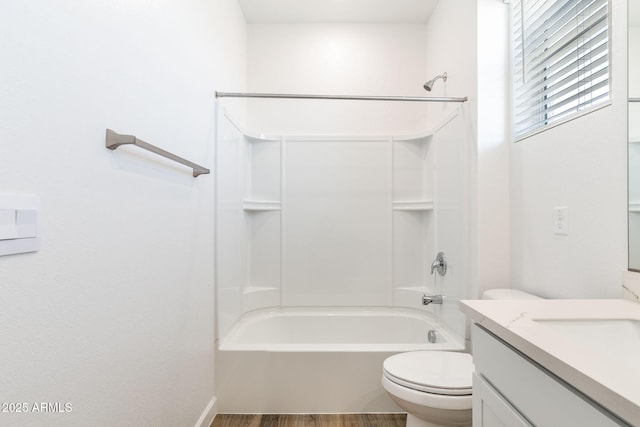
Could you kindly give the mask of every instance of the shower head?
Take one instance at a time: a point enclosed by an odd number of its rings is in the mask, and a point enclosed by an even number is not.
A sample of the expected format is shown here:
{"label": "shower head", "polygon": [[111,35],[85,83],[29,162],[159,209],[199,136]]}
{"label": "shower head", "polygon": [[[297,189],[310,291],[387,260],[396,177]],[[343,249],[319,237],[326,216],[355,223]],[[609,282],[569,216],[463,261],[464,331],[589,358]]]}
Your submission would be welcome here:
{"label": "shower head", "polygon": [[438,75],[424,84],[423,86],[425,90],[430,91],[431,91],[434,84],[438,79],[442,79],[445,83],[447,79],[447,73],[445,72],[444,74]]}

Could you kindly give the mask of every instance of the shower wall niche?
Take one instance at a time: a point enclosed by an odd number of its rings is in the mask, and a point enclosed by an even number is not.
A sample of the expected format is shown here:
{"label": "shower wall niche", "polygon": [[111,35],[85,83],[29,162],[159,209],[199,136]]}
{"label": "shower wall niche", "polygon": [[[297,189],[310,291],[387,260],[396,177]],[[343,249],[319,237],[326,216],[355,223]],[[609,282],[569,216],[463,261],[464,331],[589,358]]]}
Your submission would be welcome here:
{"label": "shower wall niche", "polygon": [[243,186],[242,206],[244,231],[242,240],[244,265],[243,272],[242,300],[244,312],[267,306],[279,306],[281,294],[282,232],[282,199],[281,195],[282,141],[265,138],[256,138],[245,135],[240,145],[242,162],[241,166]]}
{"label": "shower wall niche", "polygon": [[[256,309],[274,307],[348,307],[397,306],[436,311],[442,308],[421,306],[421,294],[441,292],[436,276],[430,274],[429,267],[438,250],[438,210],[437,179],[439,130],[458,115],[459,110],[433,130],[410,136],[375,136],[313,135],[260,136],[240,130],[221,109],[218,120],[217,161],[216,258],[219,324],[219,336],[223,336],[243,314]],[[454,143],[465,145],[463,140]]]}
{"label": "shower wall niche", "polygon": [[434,135],[430,134],[417,138],[398,138],[393,141],[392,162],[393,167],[392,208],[392,234],[393,238],[392,253],[392,281],[394,292],[394,304],[414,306],[419,302],[415,295],[424,292],[433,282],[427,274],[431,259],[435,257],[434,210],[435,204],[435,162]]}

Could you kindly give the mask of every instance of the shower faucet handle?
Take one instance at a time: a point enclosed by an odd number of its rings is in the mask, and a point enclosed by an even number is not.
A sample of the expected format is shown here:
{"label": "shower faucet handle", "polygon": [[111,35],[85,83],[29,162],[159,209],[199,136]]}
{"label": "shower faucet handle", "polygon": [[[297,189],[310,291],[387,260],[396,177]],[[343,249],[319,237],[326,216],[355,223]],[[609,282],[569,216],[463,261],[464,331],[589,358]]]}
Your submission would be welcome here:
{"label": "shower faucet handle", "polygon": [[444,252],[440,251],[437,255],[436,259],[432,262],[431,267],[431,274],[433,275],[436,269],[439,274],[439,275],[443,276],[446,274],[447,268],[447,258]]}

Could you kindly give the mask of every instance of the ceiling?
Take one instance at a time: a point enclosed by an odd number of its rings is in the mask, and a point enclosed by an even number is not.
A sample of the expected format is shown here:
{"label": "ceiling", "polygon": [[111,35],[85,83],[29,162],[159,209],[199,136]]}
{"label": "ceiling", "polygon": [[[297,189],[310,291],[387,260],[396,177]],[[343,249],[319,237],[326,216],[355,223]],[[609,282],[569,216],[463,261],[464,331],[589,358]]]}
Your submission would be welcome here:
{"label": "ceiling", "polygon": [[265,23],[342,23],[346,22],[369,23],[426,23],[439,0],[238,0],[248,24]]}

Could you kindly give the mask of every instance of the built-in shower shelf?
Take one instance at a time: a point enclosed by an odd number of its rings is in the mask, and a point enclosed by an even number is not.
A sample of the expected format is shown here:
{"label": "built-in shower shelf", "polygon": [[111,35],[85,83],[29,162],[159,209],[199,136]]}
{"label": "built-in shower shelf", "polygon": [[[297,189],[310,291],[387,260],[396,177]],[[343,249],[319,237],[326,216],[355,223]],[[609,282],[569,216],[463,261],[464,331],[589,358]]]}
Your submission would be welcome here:
{"label": "built-in shower shelf", "polygon": [[640,136],[630,136],[629,139],[629,143],[637,144],[640,143]]}
{"label": "built-in shower shelf", "polygon": [[432,129],[427,131],[411,135],[406,135],[393,138],[393,142],[396,143],[418,142],[422,142],[427,143],[432,141],[433,133]]}
{"label": "built-in shower shelf", "polygon": [[392,205],[393,210],[400,211],[430,211],[434,209],[434,205],[433,201],[427,200],[416,200],[414,201],[401,201],[393,202]]}
{"label": "built-in shower shelf", "polygon": [[395,283],[394,287],[397,291],[412,292],[419,292],[423,293],[427,291],[426,285],[422,284],[418,284],[414,283],[408,284],[399,284]]}
{"label": "built-in shower shelf", "polygon": [[273,291],[279,292],[279,287],[251,285],[253,286],[246,286],[243,292],[245,295],[248,294],[264,292],[275,292]]}
{"label": "built-in shower shelf", "polygon": [[242,303],[244,312],[266,307],[275,307],[280,305],[280,291],[279,287],[265,286],[254,285],[244,288],[243,292]]}
{"label": "built-in shower shelf", "polygon": [[630,202],[629,205],[629,212],[638,213],[640,213],[640,202]]}
{"label": "built-in shower shelf", "polygon": [[245,200],[243,203],[243,211],[281,211],[281,203],[278,201],[260,201]]}

